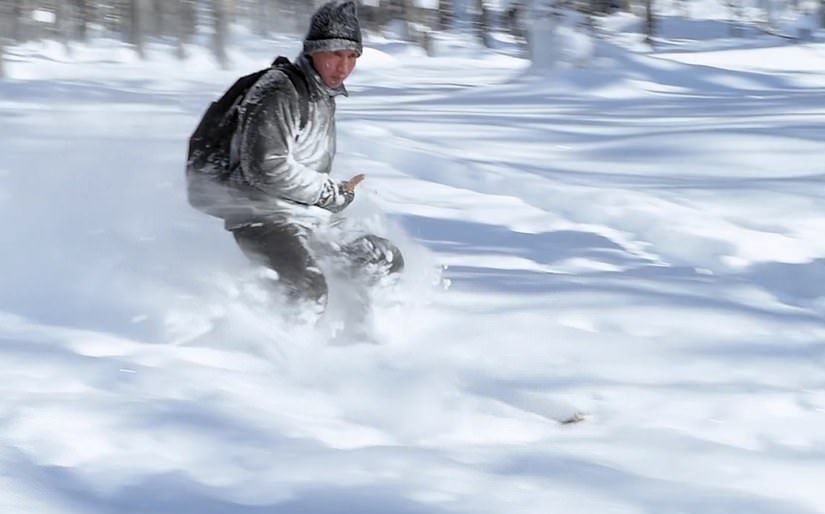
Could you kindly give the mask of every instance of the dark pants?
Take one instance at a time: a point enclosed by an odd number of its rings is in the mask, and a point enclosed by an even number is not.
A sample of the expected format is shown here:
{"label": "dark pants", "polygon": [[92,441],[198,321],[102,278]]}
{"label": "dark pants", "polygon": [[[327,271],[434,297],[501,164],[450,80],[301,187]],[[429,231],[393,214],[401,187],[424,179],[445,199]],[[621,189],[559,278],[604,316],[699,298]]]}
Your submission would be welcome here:
{"label": "dark pants", "polygon": [[[297,226],[285,224],[261,223],[232,230],[235,240],[248,258],[277,272],[279,284],[283,287],[287,297],[293,303],[309,302],[324,307],[326,303],[328,291],[327,281],[318,263],[307,233]],[[402,272],[404,265],[403,256],[398,248],[388,240],[374,235],[366,235],[344,245],[329,257],[339,263],[342,271],[367,280],[376,280],[393,273]]]}

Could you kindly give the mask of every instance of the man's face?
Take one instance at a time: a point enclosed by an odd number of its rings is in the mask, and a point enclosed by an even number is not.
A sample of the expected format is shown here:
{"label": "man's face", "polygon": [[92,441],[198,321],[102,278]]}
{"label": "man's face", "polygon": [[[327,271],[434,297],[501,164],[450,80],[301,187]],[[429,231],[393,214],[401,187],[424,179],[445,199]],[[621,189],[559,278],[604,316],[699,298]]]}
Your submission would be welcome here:
{"label": "man's face", "polygon": [[355,51],[349,50],[341,50],[330,52],[326,51],[313,53],[311,56],[314,67],[321,77],[326,86],[334,89],[340,87],[352,72],[355,67],[358,55]]}

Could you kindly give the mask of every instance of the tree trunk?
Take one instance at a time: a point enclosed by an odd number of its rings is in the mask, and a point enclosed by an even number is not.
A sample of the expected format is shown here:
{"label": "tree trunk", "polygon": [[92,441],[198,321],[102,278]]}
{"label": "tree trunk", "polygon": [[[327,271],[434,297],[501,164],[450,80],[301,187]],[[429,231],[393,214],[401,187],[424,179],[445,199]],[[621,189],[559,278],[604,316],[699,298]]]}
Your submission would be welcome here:
{"label": "tree trunk", "polygon": [[225,69],[228,67],[228,57],[226,51],[228,36],[228,14],[225,0],[211,0],[212,8],[214,32],[212,45],[214,55],[220,66]]}
{"label": "tree trunk", "polygon": [[11,16],[12,16],[12,23],[11,38],[16,42],[22,42],[26,39],[26,35],[24,15],[25,11],[24,6],[24,0],[14,0]]}
{"label": "tree trunk", "polygon": [[645,42],[649,44],[652,48],[653,44],[653,38],[655,34],[655,21],[653,11],[653,0],[644,0],[645,10],[645,32],[646,30]]}
{"label": "tree trunk", "polygon": [[5,78],[4,55],[5,51],[4,38],[0,35],[0,80]]}
{"label": "tree trunk", "polygon": [[506,13],[506,23],[509,31],[516,39],[522,41],[526,46],[526,30],[524,24],[524,6],[522,2],[518,1],[512,3]]}
{"label": "tree trunk", "polygon": [[145,60],[145,12],[143,0],[129,0],[129,44],[131,44],[140,58]]}
{"label": "tree trunk", "polygon": [[66,54],[71,54],[72,50],[71,44],[74,34],[75,21],[77,17],[74,12],[73,5],[65,2],[59,2],[55,5],[54,12],[54,28],[57,36],[57,40],[61,42],[66,50]]}
{"label": "tree trunk", "polygon": [[12,13],[10,7],[10,3],[6,2],[0,1],[0,80],[5,77],[4,63],[5,45],[5,36],[11,32],[10,28],[14,22],[12,18]]}
{"label": "tree trunk", "polygon": [[405,26],[406,36],[406,40],[414,42],[416,33],[413,23],[413,12],[414,8],[412,0],[402,0],[401,3],[402,18]]}
{"label": "tree trunk", "polygon": [[819,3],[819,26],[825,29],[825,0],[820,0]]}
{"label": "tree trunk", "polygon": [[476,0],[477,18],[474,27],[479,38],[483,45],[488,48],[492,48],[492,41],[490,35],[490,16],[484,0]]}
{"label": "tree trunk", "polygon": [[774,15],[773,0],[765,0],[765,9],[766,23],[769,28],[774,26]]}
{"label": "tree trunk", "polygon": [[75,0],[76,12],[76,36],[78,40],[86,41],[88,36],[88,27],[90,23],[91,13],[91,8],[89,4],[89,0]]}
{"label": "tree trunk", "polygon": [[394,20],[398,22],[398,27],[400,31],[399,38],[406,41],[412,42],[415,40],[413,27],[412,10],[413,12],[412,0],[390,0],[384,9],[385,10],[388,21]]}
{"label": "tree trunk", "polygon": [[453,0],[439,0],[438,9],[438,24],[437,29],[442,31],[451,28],[454,17],[454,7]]}
{"label": "tree trunk", "polygon": [[6,76],[4,64],[6,39],[7,35],[12,33],[12,31],[15,21],[13,18],[13,11],[11,2],[0,1],[0,79],[2,79]]}
{"label": "tree trunk", "polygon": [[556,5],[547,3],[532,2],[525,13],[525,19],[527,46],[527,53],[533,68],[546,70],[554,68],[558,63],[561,51],[559,47],[557,32],[559,20],[556,14]]}
{"label": "tree trunk", "polygon": [[252,18],[251,24],[257,34],[262,37],[268,36],[272,28],[271,25],[272,19],[270,11],[273,7],[268,0],[258,0],[250,7],[253,19]]}
{"label": "tree trunk", "polygon": [[191,42],[191,38],[195,35],[197,22],[196,15],[195,0],[180,0],[179,5],[179,20],[180,24],[177,29],[183,44],[187,44]]}
{"label": "tree trunk", "polygon": [[186,57],[185,46],[186,37],[187,28],[186,30],[183,14],[184,8],[183,1],[176,0],[172,2],[170,9],[172,20],[172,26],[171,31],[175,38],[175,56],[182,61]]}
{"label": "tree trunk", "polygon": [[307,29],[309,25],[309,20],[315,9],[314,3],[306,0],[293,0],[289,3],[294,13],[294,14],[291,18],[294,22],[292,26],[292,31],[299,33],[304,33]]}
{"label": "tree trunk", "polygon": [[[149,32],[152,35],[156,37],[162,37],[166,35],[166,31],[164,15],[164,2],[157,0],[152,0],[150,4],[150,16],[151,22]],[[176,0],[171,0],[171,3],[176,3]],[[170,1],[166,0],[167,4]]]}
{"label": "tree trunk", "polygon": [[739,23],[741,19],[741,12],[740,5],[737,0],[729,0],[730,24],[730,32],[731,36],[738,37],[742,35],[742,32]]}
{"label": "tree trunk", "polygon": [[71,29],[73,18],[71,11],[71,6],[66,4],[65,2],[58,2],[55,7],[55,19],[54,28],[57,40],[63,44],[67,54],[71,51],[69,43],[71,36]]}

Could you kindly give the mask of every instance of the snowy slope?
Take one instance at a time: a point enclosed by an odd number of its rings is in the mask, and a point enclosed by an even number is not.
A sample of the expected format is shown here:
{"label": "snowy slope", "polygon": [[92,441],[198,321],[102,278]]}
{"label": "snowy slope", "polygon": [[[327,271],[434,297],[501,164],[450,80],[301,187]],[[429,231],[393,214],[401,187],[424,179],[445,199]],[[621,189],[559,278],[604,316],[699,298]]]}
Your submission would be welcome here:
{"label": "snowy slope", "polygon": [[[430,58],[395,42],[376,42],[363,58],[339,110],[340,151],[336,175],[368,174],[352,213],[366,225],[400,242],[411,265],[406,277],[380,304],[376,330],[381,344],[334,345],[323,331],[284,325],[220,222],[190,210],[184,199],[182,168],[186,139],[204,107],[240,72],[263,66],[274,53],[294,54],[297,42],[251,42],[235,51],[235,70],[217,71],[197,52],[182,66],[157,51],[143,64],[105,42],[66,54],[56,45],[11,48],[10,81],[0,83],[0,213],[5,221],[0,280],[0,512],[18,513],[594,513],[716,513],[805,514],[825,511],[825,458],[825,255],[822,163],[825,159],[825,45],[790,45],[773,38],[721,39],[700,31],[669,40],[655,53],[640,51],[626,31],[594,46],[589,65],[530,70],[519,58],[472,52]],[[589,418],[573,426],[558,423],[579,410]]]}

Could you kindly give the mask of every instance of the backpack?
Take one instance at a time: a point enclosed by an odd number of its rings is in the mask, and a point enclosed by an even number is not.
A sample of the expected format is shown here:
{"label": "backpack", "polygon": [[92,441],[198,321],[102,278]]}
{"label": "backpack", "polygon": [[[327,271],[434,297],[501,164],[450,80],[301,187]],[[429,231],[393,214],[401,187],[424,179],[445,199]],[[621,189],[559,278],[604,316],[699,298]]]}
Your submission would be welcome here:
{"label": "backpack", "polygon": [[308,82],[302,71],[284,57],[278,57],[270,67],[239,78],[217,101],[211,103],[189,140],[186,171],[188,202],[195,208],[210,215],[225,218],[231,205],[230,193],[227,189],[226,183],[236,163],[232,163],[230,153],[231,142],[238,126],[239,108],[249,90],[264,74],[273,68],[279,69],[286,75],[298,92],[301,99],[300,106],[300,128],[304,129],[308,118]]}

